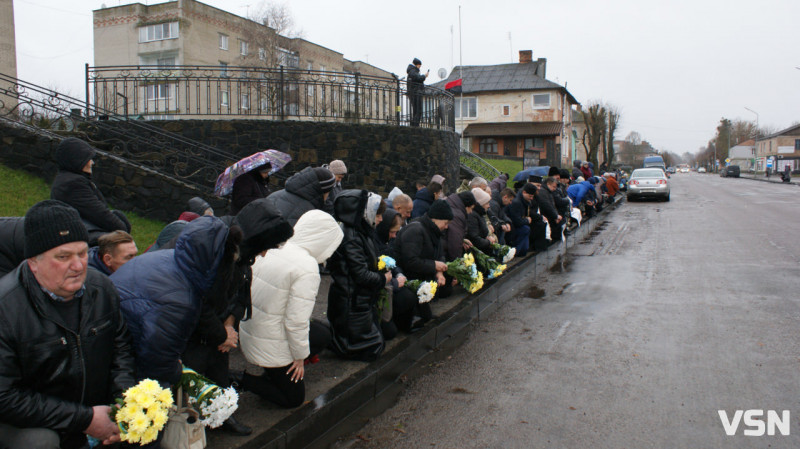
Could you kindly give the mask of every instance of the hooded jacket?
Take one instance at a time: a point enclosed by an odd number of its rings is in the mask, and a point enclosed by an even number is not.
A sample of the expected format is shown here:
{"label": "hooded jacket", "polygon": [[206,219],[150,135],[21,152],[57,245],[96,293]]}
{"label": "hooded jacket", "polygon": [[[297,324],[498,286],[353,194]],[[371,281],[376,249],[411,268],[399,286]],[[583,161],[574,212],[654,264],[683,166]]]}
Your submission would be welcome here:
{"label": "hooded jacket", "polygon": [[324,209],[323,193],[319,183],[317,175],[313,167],[307,167],[299,172],[294,174],[286,181],[284,190],[279,191],[272,194],[268,197],[268,201],[274,206],[289,223],[293,227],[301,215],[310,210],[317,209]]}
{"label": "hooded jacket", "polygon": [[343,233],[332,216],[322,211],[312,210],[301,216],[294,228],[294,235],[282,248],[270,250],[265,257],[258,257],[253,267],[253,278],[251,290],[253,310],[251,319],[240,324],[240,338],[242,352],[250,363],[269,368],[282,367],[309,356],[309,322],[319,288],[320,278],[318,265],[325,262],[333,253],[342,241]]}
{"label": "hooded jacket", "polygon": [[501,174],[496,177],[489,183],[489,187],[492,191],[494,196],[495,192],[499,194],[504,189],[507,187],[508,177],[506,174]]}
{"label": "hooded jacket", "polygon": [[587,194],[590,190],[594,190],[594,187],[587,181],[571,185],[567,189],[567,193],[570,199],[572,199],[574,207],[578,205],[585,199]]}
{"label": "hooded jacket", "polygon": [[24,260],[24,217],[0,217],[0,277],[13,270]]}
{"label": "hooded jacket", "polygon": [[411,218],[415,218],[420,217],[426,214],[435,199],[433,194],[426,188],[428,187],[424,187],[417,192],[413,201],[413,207],[412,211]]}
{"label": "hooded jacket", "polygon": [[213,285],[223,255],[228,229],[222,221],[215,217],[208,216],[197,219],[186,225],[176,242],[175,248],[147,253],[134,258],[110,276],[120,294],[120,307],[131,331],[136,352],[136,372],[138,378],[149,378],[173,384],[180,380],[181,368],[179,360],[197,323],[203,301],[203,296]]}
{"label": "hooded jacket", "polygon": [[268,178],[263,178],[258,169],[258,167],[236,178],[234,182],[231,197],[231,214],[236,215],[247,204],[257,199],[268,197],[271,193]]}
{"label": "hooded jacket", "polygon": [[109,267],[105,265],[99,255],[99,247],[93,247],[89,249],[88,256],[88,266],[109,277],[112,273]]}
{"label": "hooded jacket", "polygon": [[0,357],[3,361],[0,365],[0,422],[18,427],[38,427],[51,429],[61,434],[61,447],[82,447],[87,441],[84,432],[93,418],[92,406],[110,404],[134,383],[134,361],[129,332],[121,314],[116,290],[109,279],[93,270],[88,270],[80,306],[80,329],[76,332],[68,329],[52,301],[41,289],[27,263],[22,263],[0,280]]}
{"label": "hooded jacket", "polygon": [[454,218],[450,222],[448,228],[444,231],[445,239],[445,254],[446,260],[451,261],[463,256],[463,240],[465,239],[467,231],[467,212],[461,197],[457,194],[451,194],[446,199],[452,210]]}
{"label": "hooded jacket", "polygon": [[467,229],[466,238],[470,240],[479,250],[487,254],[491,254],[491,243],[488,239],[489,234],[490,234],[486,219],[487,212],[480,205],[476,205],[473,211],[467,216]]}
{"label": "hooded jacket", "polygon": [[417,95],[422,93],[424,82],[426,79],[426,75],[421,74],[419,68],[412,64],[409,64],[407,68],[407,91],[409,95]]}
{"label": "hooded jacket", "polygon": [[364,215],[369,193],[365,190],[344,190],[337,198],[335,204],[335,218],[342,223],[343,239],[328,263],[333,281],[329,289],[327,315],[331,325],[333,336],[332,347],[340,356],[361,360],[375,360],[384,350],[384,340],[378,326],[378,317],[374,307],[380,292],[386,284],[385,276],[378,271],[377,264],[379,255],[375,247],[372,234],[374,230],[367,224]]}
{"label": "hooded jacket", "polygon": [[125,222],[120,216],[113,214],[108,207],[104,197],[91,179],[91,174],[82,171],[87,162],[93,158],[96,152],[88,143],[76,138],[67,138],[60,143],[56,151],[56,161],[59,169],[51,187],[51,198],[65,202],[76,209],[83,220],[87,221],[106,232],[117,230],[130,231],[130,224]]}
{"label": "hooded jacket", "polygon": [[442,233],[433,221],[426,215],[400,229],[393,244],[394,252],[397,256],[397,263],[402,269],[408,279],[431,281],[436,279],[435,261],[445,262],[445,258],[442,243]]}

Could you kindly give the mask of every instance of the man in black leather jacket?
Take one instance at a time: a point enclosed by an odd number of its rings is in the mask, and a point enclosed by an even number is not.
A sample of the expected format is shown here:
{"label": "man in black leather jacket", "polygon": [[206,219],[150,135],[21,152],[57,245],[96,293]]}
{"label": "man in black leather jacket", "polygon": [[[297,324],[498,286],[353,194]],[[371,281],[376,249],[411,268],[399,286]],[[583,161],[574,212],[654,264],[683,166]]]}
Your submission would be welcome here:
{"label": "man in black leather jacket", "polygon": [[109,419],[110,404],[134,383],[134,360],[130,344],[130,335],[120,312],[117,292],[108,277],[87,268],[87,232],[76,210],[61,202],[48,199],[33,206],[25,216],[25,260],[16,269],[0,279],[0,447],[23,448],[80,448],[87,444],[87,434],[107,443],[119,442],[119,428]]}

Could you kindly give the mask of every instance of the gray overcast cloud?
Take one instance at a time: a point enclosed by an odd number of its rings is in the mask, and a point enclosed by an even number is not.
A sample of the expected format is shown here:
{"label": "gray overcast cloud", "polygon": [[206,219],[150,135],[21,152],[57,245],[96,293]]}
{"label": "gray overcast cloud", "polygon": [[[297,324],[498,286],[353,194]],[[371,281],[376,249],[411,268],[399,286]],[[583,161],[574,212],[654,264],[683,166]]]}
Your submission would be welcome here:
{"label": "gray overcast cloud", "polygon": [[[516,62],[519,50],[530,49],[535,57],[548,58],[547,78],[564,86],[583,104],[595,99],[612,103],[623,111],[619,139],[635,130],[657,148],[680,154],[697,150],[713,137],[720,118],[756,120],[747,107],[759,113],[760,124],[781,129],[800,120],[800,1],[794,0],[731,1],[705,0],[649,1],[645,0],[477,1],[420,1],[298,0],[288,3],[296,23],[307,40],[343,53],[346,59],[364,61],[404,76],[407,64],[416,56],[431,70],[431,81],[437,81],[436,72],[459,64],[459,4],[460,8],[464,65],[480,65]],[[63,91],[82,99],[84,64],[93,65],[92,12],[105,2],[94,0],[14,0],[18,71],[19,78]],[[208,4],[244,17],[258,5],[257,0],[206,0]],[[107,7],[134,2],[105,0]]]}

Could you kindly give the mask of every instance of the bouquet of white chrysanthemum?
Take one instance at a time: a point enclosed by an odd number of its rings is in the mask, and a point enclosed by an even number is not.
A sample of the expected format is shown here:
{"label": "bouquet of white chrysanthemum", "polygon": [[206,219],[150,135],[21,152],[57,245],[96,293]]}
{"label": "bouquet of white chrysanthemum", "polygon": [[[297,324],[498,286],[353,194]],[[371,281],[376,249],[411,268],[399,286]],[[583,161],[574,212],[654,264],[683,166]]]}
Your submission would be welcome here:
{"label": "bouquet of white chrysanthemum", "polygon": [[503,274],[507,266],[498,262],[494,258],[490,257],[475,247],[472,247],[471,250],[476,260],[476,264],[481,271],[487,273],[487,279],[493,279]]}
{"label": "bouquet of white chrysanthemum", "polygon": [[495,243],[490,246],[496,257],[502,258],[502,264],[506,264],[514,258],[516,252],[516,248],[505,245]]}
{"label": "bouquet of white chrysanthemum", "polygon": [[421,304],[429,302],[434,298],[437,288],[437,283],[434,281],[410,280],[405,283],[405,286],[416,292],[418,298],[418,302]]}
{"label": "bouquet of white chrysanthemum", "polygon": [[144,379],[123,393],[124,399],[116,399],[116,405],[111,407],[110,418],[116,422],[120,430],[120,439],[124,442],[133,443],[144,445],[156,440],[159,431],[163,429],[168,420],[168,412],[173,403],[171,390],[162,388],[156,380]]}
{"label": "bouquet of white chrysanthemum", "polygon": [[200,422],[206,426],[212,428],[218,427],[238,409],[238,394],[233,387],[222,389],[203,376],[191,369],[184,366],[179,384],[188,395],[190,403],[198,408],[201,416]]}
{"label": "bouquet of white chrysanthemum", "polygon": [[478,271],[472,254],[468,253],[462,257],[447,263],[447,274],[454,278],[470,293],[474,293],[483,287],[483,274]]}

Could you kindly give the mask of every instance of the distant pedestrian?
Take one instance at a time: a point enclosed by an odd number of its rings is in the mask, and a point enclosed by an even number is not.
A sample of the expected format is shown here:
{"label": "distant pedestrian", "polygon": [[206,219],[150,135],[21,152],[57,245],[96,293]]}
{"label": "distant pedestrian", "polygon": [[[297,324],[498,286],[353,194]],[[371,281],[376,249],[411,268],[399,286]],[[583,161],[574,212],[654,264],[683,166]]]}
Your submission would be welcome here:
{"label": "distant pedestrian", "polygon": [[424,82],[431,71],[429,69],[424,76],[420,73],[421,63],[420,59],[414,58],[412,62],[407,68],[407,92],[409,99],[411,110],[411,115],[410,126],[415,127],[419,126],[422,113],[422,96],[424,89]]}

